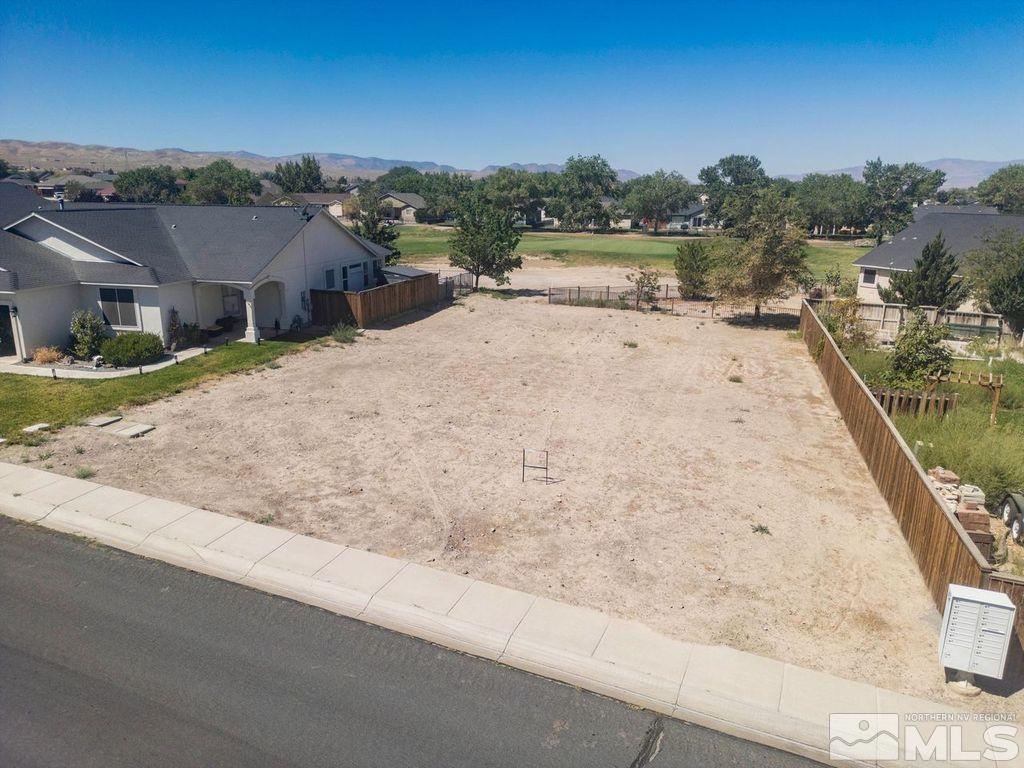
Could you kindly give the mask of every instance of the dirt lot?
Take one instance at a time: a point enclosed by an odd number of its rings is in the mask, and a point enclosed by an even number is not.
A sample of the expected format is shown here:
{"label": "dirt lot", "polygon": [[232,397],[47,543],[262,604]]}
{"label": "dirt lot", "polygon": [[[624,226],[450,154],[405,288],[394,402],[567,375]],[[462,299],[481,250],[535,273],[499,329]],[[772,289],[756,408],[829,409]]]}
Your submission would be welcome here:
{"label": "dirt lot", "polygon": [[[134,410],[130,418],[158,425],[154,433],[134,441],[118,439],[87,428],[67,429],[44,447],[55,470],[70,474],[82,464],[95,468],[100,481],[255,520],[271,514],[276,525],[633,618],[679,638],[724,644],[935,699],[946,698],[935,657],[938,618],[901,536],[801,344],[777,330],[757,330],[695,320],[477,296],[397,328],[371,331],[352,347],[327,346],[283,359],[280,368],[232,378]],[[520,482],[520,456],[522,448],[548,448],[555,483]],[[1,457],[14,461],[26,448],[8,448]]]}

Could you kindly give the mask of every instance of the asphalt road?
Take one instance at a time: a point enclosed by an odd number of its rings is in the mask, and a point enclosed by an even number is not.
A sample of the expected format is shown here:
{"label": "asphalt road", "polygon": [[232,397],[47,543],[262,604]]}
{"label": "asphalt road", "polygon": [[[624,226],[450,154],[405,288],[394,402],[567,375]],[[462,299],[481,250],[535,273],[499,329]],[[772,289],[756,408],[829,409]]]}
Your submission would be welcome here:
{"label": "asphalt road", "polygon": [[76,767],[285,766],[471,768],[498,766],[573,768],[619,767],[812,766],[811,762],[633,708],[605,698],[286,600],[65,536],[0,518],[0,766]]}

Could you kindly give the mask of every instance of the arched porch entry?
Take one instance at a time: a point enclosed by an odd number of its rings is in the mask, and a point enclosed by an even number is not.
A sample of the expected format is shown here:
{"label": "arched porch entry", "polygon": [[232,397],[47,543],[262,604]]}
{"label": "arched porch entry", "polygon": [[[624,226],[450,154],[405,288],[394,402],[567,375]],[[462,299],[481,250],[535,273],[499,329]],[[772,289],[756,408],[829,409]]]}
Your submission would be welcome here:
{"label": "arched porch entry", "polygon": [[[272,279],[259,284],[254,291],[254,308],[255,324],[257,328],[270,329],[277,327],[288,329],[291,320],[285,314],[285,287],[283,281]],[[279,322],[279,326],[274,325]]]}

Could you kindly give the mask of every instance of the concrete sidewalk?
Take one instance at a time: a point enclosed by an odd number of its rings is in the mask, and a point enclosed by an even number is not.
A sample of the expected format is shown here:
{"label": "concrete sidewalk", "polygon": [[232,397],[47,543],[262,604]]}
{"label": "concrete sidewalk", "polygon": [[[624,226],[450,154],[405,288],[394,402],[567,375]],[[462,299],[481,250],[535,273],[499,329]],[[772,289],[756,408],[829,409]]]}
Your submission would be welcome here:
{"label": "concrete sidewalk", "polygon": [[[727,648],[682,642],[657,634],[643,625],[415,564],[164,500],[22,466],[0,463],[0,512],[20,520],[87,537],[118,548],[293,599],[596,692],[702,726],[835,765],[997,765],[991,761],[835,761],[829,759],[829,715],[835,713],[897,713],[907,723],[918,713],[956,713],[949,707]],[[984,750],[982,722],[964,721],[964,749]],[[998,765],[1021,765],[1023,758]]]}

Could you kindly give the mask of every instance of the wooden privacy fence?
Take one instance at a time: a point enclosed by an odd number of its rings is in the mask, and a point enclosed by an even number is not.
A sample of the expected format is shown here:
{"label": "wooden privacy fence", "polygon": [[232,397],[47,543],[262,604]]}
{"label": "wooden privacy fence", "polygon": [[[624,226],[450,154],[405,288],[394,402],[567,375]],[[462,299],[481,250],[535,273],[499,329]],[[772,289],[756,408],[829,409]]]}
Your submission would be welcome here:
{"label": "wooden privacy fence", "polygon": [[891,416],[895,413],[905,413],[914,414],[919,416],[930,415],[941,417],[956,410],[958,397],[956,393],[951,395],[938,393],[934,391],[919,391],[876,388],[870,391],[887,415]]}
{"label": "wooden privacy fence", "polygon": [[[933,324],[945,325],[949,330],[951,339],[969,339],[981,336],[1001,340],[1002,332],[1002,315],[974,312],[945,311],[934,308],[922,308],[929,322]],[[893,340],[905,323],[910,311],[905,305],[861,302],[858,308],[859,319],[882,340]],[[823,305],[827,307],[833,299],[807,299],[815,309]]]}
{"label": "wooden privacy fence", "polygon": [[833,398],[879,489],[888,503],[914,556],[924,580],[939,610],[943,610],[949,583],[1004,591],[1017,605],[1016,628],[1019,642],[1024,636],[1024,579],[995,572],[929,482],[924,471],[878,402],[849,364],[806,300],[801,306],[800,331],[809,351],[815,359]]}
{"label": "wooden privacy fence", "polygon": [[442,297],[442,287],[436,274],[432,273],[358,292],[348,291],[310,290],[312,324],[331,327],[341,322],[363,327],[414,309],[436,304]]}

